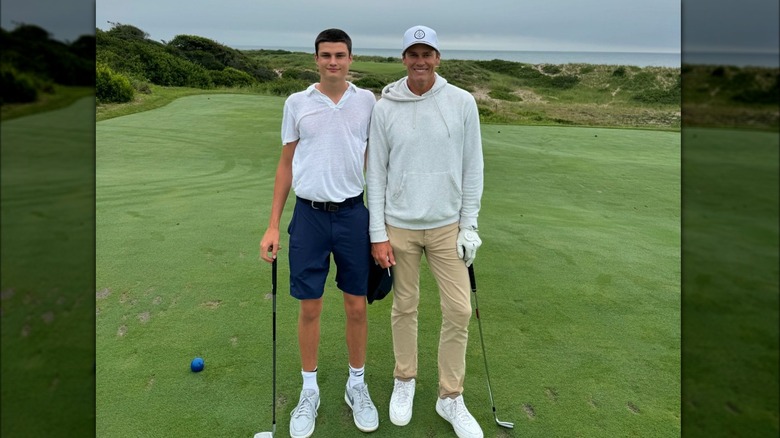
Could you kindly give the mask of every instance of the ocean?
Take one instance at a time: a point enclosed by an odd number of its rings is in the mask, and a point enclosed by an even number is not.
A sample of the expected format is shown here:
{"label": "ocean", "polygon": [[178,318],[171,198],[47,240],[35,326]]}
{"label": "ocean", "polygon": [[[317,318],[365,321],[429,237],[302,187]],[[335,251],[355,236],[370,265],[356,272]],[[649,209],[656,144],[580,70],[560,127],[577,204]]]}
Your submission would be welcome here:
{"label": "ocean", "polygon": [[[560,64],[577,63],[636,66],[640,67],[655,66],[678,68],[681,66],[681,53],[625,52],[606,52],[520,51],[460,50],[442,50],[442,59],[475,60],[491,60],[496,59],[533,64]],[[400,58],[400,51],[396,49],[367,48],[353,47],[353,55],[362,55]],[[262,49],[275,50],[279,49],[298,52],[313,53],[313,48],[293,47],[236,46],[235,49],[242,50],[253,50]]]}
{"label": "ocean", "polygon": [[683,61],[687,64],[722,65],[767,67],[780,67],[780,54],[776,53],[767,53],[733,52],[729,53],[711,52],[689,52],[687,51],[682,54]]}

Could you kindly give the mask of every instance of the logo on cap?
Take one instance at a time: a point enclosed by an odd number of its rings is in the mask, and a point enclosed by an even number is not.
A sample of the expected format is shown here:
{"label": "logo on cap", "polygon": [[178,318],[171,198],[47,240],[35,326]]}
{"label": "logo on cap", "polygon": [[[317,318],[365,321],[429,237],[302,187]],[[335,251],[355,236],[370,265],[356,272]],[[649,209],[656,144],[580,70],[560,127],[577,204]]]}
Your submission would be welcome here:
{"label": "logo on cap", "polygon": [[414,33],[414,37],[417,39],[422,39],[425,37],[425,33],[423,30],[419,29]]}

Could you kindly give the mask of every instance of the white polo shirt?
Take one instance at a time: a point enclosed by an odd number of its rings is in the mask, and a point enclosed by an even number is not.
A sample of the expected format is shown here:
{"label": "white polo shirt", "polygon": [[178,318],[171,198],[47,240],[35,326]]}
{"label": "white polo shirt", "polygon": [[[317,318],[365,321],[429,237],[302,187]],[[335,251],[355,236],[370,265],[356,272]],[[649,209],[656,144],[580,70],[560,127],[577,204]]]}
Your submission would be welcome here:
{"label": "white polo shirt", "polygon": [[371,115],[376,99],[371,91],[359,88],[350,83],[337,105],[312,85],[305,90],[292,94],[287,99],[284,106],[281,135],[283,145],[298,140],[292,163],[292,187],[298,197],[319,202],[338,202],[360,195],[365,185],[364,172],[364,163],[369,131]]}

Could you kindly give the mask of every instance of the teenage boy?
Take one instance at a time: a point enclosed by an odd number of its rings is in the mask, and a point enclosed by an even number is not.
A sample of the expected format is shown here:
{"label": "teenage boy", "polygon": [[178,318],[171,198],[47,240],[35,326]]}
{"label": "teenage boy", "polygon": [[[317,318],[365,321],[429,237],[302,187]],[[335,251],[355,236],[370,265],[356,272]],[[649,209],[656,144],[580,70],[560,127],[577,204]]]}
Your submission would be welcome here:
{"label": "teenage boy", "polygon": [[346,79],[352,59],[351,39],[343,30],[327,28],[315,38],[315,58],[321,79],[304,91],[293,94],[285,101],[282,124],[282,152],[276,173],[269,224],[260,244],[260,255],[266,262],[273,262],[281,248],[279,227],[283,209],[291,188],[295,191],[296,201],[292,219],[288,228],[289,236],[290,294],[299,300],[298,337],[301,360],[303,384],[298,404],[291,414],[290,435],[294,438],[307,438],[313,434],[320,398],[317,381],[322,297],[332,254],[337,268],[336,285],[342,292],[346,317],[346,341],[349,359],[349,372],[344,398],[352,410],[355,426],[364,433],[378,429],[378,414],[364,381],[367,334],[366,298],[370,258],[368,230],[368,212],[363,203],[364,171],[371,112],[376,101],[373,93],[356,87]]}

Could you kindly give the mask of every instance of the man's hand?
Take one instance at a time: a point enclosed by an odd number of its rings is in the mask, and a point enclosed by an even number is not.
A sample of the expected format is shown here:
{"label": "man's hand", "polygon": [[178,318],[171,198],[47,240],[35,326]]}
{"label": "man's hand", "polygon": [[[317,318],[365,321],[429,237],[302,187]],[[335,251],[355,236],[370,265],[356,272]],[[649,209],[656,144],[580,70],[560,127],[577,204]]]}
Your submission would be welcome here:
{"label": "man's hand", "polygon": [[476,230],[461,228],[457,238],[457,251],[459,258],[463,259],[467,267],[471,266],[476,256],[476,252],[482,242]]}
{"label": "man's hand", "polygon": [[375,262],[381,266],[381,268],[388,268],[396,264],[393,253],[392,247],[388,240],[384,242],[372,243],[372,248],[371,252]]}

